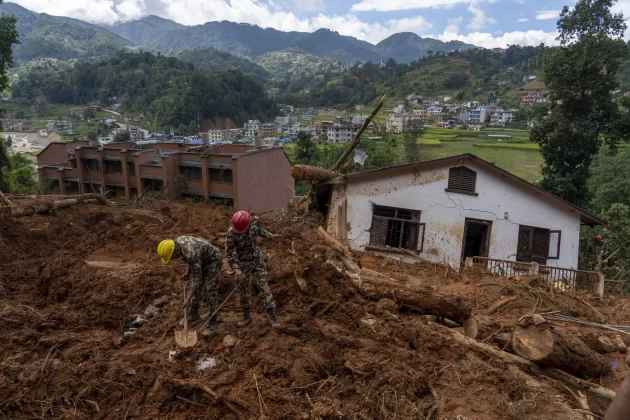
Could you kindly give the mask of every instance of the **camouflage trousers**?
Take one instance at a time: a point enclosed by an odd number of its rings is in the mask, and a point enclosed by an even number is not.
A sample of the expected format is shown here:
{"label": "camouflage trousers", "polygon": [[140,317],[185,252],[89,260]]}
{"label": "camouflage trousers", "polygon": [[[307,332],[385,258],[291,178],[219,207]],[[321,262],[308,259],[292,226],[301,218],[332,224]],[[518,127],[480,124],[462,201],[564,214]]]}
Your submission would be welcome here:
{"label": "camouflage trousers", "polygon": [[[270,288],[267,282],[267,273],[263,258],[261,256],[260,260],[256,260],[249,262],[239,261],[239,269],[245,274],[249,273],[253,276],[262,297],[263,303],[267,309],[275,308],[275,302]],[[250,308],[251,304],[251,288],[249,274],[240,284],[240,303],[243,308]],[[236,279],[236,283],[240,280]]]}
{"label": "camouflage trousers", "polygon": [[208,315],[212,315],[218,308],[220,303],[219,300],[220,273],[221,265],[221,259],[220,261],[203,266],[200,284],[193,283],[193,287],[196,287],[191,299],[191,306],[190,313],[193,315],[199,313],[200,305],[204,295],[204,289],[206,299]]}

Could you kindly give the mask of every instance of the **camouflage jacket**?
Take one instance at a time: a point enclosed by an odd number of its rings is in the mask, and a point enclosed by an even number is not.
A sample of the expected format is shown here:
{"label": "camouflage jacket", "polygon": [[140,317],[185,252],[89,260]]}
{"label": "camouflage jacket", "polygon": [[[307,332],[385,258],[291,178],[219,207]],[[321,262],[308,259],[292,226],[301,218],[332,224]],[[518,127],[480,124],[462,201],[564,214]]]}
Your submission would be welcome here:
{"label": "camouflage jacket", "polygon": [[249,228],[244,234],[238,234],[231,228],[227,231],[226,246],[226,257],[232,269],[239,268],[239,262],[251,262],[261,257],[261,253],[257,243],[257,236],[270,237],[270,233],[262,227],[259,217],[252,217],[251,223]]}
{"label": "camouflage jacket", "polygon": [[174,240],[178,248],[181,252],[182,258],[189,266],[190,278],[193,284],[200,284],[202,280],[203,267],[210,264],[221,263],[222,259],[221,252],[217,247],[202,239],[190,236],[180,236]]}

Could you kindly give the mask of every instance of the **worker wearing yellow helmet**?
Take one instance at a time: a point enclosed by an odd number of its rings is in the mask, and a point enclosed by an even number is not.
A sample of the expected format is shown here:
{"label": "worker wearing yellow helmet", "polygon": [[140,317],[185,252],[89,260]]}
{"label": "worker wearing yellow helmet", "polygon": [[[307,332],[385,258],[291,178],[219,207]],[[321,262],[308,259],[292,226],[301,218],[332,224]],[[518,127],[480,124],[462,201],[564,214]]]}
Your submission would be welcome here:
{"label": "worker wearing yellow helmet", "polygon": [[[181,236],[175,239],[168,239],[161,241],[157,248],[157,252],[163,263],[168,264],[173,259],[182,259],[188,264],[187,269],[183,277],[189,276],[192,285],[191,292],[186,301],[186,306],[191,305],[187,315],[188,324],[196,322],[200,319],[199,311],[204,287],[206,298],[208,316],[212,316],[219,306],[219,294],[220,272],[222,261],[221,251],[216,247],[203,239],[190,236]],[[217,328],[217,318],[216,314],[208,322],[203,333],[204,336],[210,336],[214,334]]]}

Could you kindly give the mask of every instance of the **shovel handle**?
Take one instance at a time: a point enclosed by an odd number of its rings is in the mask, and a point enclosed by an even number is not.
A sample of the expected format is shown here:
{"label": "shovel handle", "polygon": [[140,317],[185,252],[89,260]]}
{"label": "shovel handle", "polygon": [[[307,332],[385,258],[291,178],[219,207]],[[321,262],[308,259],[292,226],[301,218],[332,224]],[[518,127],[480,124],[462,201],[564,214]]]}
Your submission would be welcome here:
{"label": "shovel handle", "polygon": [[186,336],[187,334],[188,327],[187,320],[187,302],[186,289],[186,285],[185,281],[183,286],[184,304],[184,309],[183,307],[184,313],[184,329]]}

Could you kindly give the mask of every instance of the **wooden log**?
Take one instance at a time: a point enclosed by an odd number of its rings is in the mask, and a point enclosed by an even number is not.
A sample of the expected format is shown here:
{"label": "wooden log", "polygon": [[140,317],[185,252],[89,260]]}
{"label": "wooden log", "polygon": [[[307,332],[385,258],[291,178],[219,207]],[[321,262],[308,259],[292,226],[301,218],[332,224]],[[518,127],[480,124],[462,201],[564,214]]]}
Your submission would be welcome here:
{"label": "wooden log", "polygon": [[513,296],[511,297],[507,297],[496,302],[488,309],[488,315],[490,315],[518,298],[517,296]]}
{"label": "wooden log", "polygon": [[475,340],[456,331],[434,323],[429,323],[442,333],[447,334],[457,342],[468,347],[477,348],[495,356],[509,363],[514,364],[523,370],[553,378],[566,384],[600,398],[611,401],[615,398],[616,393],[606,388],[601,387],[593,383],[579,379],[561,370],[553,368],[542,368],[533,362],[513,354],[496,349],[490,345]]}
{"label": "wooden log", "polygon": [[10,200],[0,191],[0,204],[3,204],[7,206],[11,206],[12,204]]}
{"label": "wooden log", "polygon": [[354,262],[352,255],[340,242],[329,234],[324,228],[320,226],[317,231],[329,246],[339,254],[342,261],[346,269],[351,273],[356,273],[358,274],[361,270],[359,266]]}
{"label": "wooden log", "polygon": [[441,316],[462,324],[472,316],[472,303],[467,299],[456,297],[438,292],[429,287],[416,287],[412,289],[405,287],[399,282],[396,283],[387,281],[383,276],[373,276],[368,272],[362,270],[360,276],[350,278],[356,289],[367,299],[375,301],[386,298],[394,299],[399,306],[403,306],[423,314]]}
{"label": "wooden log", "polygon": [[620,334],[615,332],[589,332],[580,334],[579,337],[589,348],[600,354],[604,354],[620,352],[627,348]]}
{"label": "wooden log", "polygon": [[291,173],[292,177],[298,180],[324,181],[328,181],[342,175],[340,173],[324,168],[313,166],[299,164],[301,165],[294,165],[291,169]]}
{"label": "wooden log", "polygon": [[36,214],[47,214],[49,213],[56,214],[57,210],[60,209],[69,207],[80,204],[99,204],[103,205],[107,204],[106,198],[99,194],[86,194],[81,196],[77,196],[74,198],[67,199],[50,202],[37,203],[36,205],[28,207],[11,207],[11,216],[16,218],[28,216]]}
{"label": "wooden log", "polygon": [[611,364],[573,335],[560,332],[549,327],[542,329],[535,325],[531,324],[526,326],[517,325],[512,334],[512,344],[515,352],[520,356],[541,366],[557,368],[581,377],[594,378],[609,374],[611,370]]}

